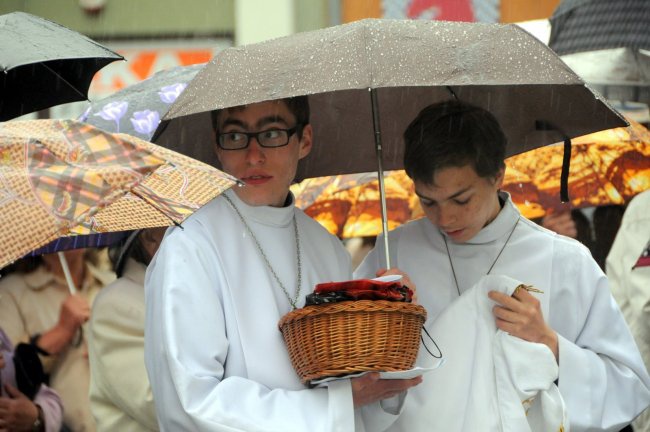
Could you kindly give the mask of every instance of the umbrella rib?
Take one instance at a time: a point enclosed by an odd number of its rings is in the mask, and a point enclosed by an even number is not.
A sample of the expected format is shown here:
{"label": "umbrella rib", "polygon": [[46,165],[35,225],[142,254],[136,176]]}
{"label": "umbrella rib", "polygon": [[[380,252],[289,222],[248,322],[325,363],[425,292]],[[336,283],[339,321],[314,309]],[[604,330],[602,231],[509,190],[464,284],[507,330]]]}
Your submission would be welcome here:
{"label": "umbrella rib", "polygon": [[445,86],[445,87],[451,95],[455,101],[459,101],[459,99],[457,95],[450,86]]}
{"label": "umbrella rib", "polygon": [[152,208],[156,210],[166,218],[170,220],[173,224],[174,225],[181,228],[181,229],[185,229],[182,226],[167,213],[163,210],[157,206],[151,201],[147,199],[133,188],[130,192],[139,198],[145,203],[152,207]]}
{"label": "umbrella rib", "polygon": [[60,80],[64,82],[70,88],[75,91],[78,95],[87,100],[88,100],[87,97],[69,82],[59,74],[51,68],[44,62],[41,62],[41,65],[55,75],[60,78]]}

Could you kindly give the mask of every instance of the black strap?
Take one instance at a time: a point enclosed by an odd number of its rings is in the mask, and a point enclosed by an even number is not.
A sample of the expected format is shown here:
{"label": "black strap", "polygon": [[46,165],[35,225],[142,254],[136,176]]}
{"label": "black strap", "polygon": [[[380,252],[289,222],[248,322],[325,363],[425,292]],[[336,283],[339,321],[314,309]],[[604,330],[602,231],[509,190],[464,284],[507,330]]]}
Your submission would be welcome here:
{"label": "black strap", "polygon": [[565,203],[569,201],[568,186],[568,182],[571,153],[571,140],[569,136],[553,124],[545,120],[535,120],[535,129],[539,131],[556,131],[560,133],[563,138],[564,144],[563,162],[560,181],[560,198],[561,202]]}
{"label": "black strap", "polygon": [[51,354],[38,346],[38,340],[40,339],[41,335],[40,333],[36,333],[30,337],[29,344],[33,346],[38,353],[39,354],[44,356],[48,356]]}
{"label": "black strap", "polygon": [[564,138],[564,146],[563,161],[560,182],[560,198],[563,203],[569,202],[568,183],[571,155],[571,140],[568,138]]}
{"label": "black strap", "polygon": [[422,329],[426,334],[431,341],[432,341],[439,353],[439,355],[434,355],[428,348],[424,340],[424,338],[421,334],[421,340],[424,347],[431,356],[435,358],[442,358],[442,353],[440,349],[435,341],[428,332],[425,327],[426,326],[422,326]]}
{"label": "black strap", "polygon": [[45,379],[45,374],[35,346],[31,344],[19,343],[14,350],[13,359],[17,388],[31,400],[33,400]]}

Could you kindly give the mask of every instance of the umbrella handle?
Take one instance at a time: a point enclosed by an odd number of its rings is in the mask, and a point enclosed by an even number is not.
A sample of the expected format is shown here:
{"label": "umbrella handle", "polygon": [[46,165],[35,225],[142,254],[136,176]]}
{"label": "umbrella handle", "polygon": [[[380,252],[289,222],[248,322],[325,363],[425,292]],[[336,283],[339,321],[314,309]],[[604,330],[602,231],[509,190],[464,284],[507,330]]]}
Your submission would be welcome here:
{"label": "umbrella handle", "polygon": [[559,128],[550,122],[543,120],[536,120],[535,125],[537,131],[547,131],[554,130],[560,133],[564,141],[563,160],[560,181],[560,199],[562,203],[570,202],[568,191],[568,181],[570,165],[571,151],[572,144],[571,142],[571,138]]}
{"label": "umbrella handle", "polygon": [[71,294],[76,294],[77,290],[71,275],[68,264],[63,252],[59,251],[57,254],[59,258],[65,277],[69,290]]}
{"label": "umbrella handle", "polygon": [[[59,258],[65,277],[71,296],[72,295],[76,294],[77,290],[71,275],[67,261],[63,252],[59,251],[58,250],[57,254]],[[79,327],[74,337],[72,342],[72,346],[76,348],[80,346],[83,340],[83,328]]]}

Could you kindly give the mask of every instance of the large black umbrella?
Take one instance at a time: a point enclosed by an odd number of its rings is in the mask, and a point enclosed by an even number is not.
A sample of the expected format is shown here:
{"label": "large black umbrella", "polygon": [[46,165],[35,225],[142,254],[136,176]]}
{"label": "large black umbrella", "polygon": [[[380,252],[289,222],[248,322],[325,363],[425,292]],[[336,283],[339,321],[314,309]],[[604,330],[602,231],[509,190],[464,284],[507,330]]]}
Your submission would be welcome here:
{"label": "large black umbrella", "polygon": [[650,0],[563,0],[558,6],[550,20],[551,26],[549,46],[562,56],[563,60],[587,82],[592,85],[609,99],[641,101],[650,104]]}
{"label": "large black umbrella", "polygon": [[546,46],[515,25],[399,20],[363,20],[349,24],[299,34],[251,45],[225,49],[201,70],[168,112],[156,133],[158,144],[174,140],[186,148],[214,145],[209,110],[308,94],[313,114],[314,146],[309,156],[302,160],[298,172],[299,178],[380,170],[380,189],[383,189],[383,169],[400,169],[403,165],[403,131],[421,109],[434,102],[455,98],[487,109],[498,118],[508,139],[507,156],[595,131],[626,125],[625,121],[602,100]]}
{"label": "large black umbrella", "polygon": [[569,138],[608,128],[625,126],[626,122],[601,99],[546,46],[515,25],[371,19],[240,47],[226,48],[203,68],[171,107],[153,138],[159,145],[174,140],[187,149],[197,146],[214,146],[209,111],[214,109],[300,95],[309,95],[315,146],[309,156],[303,160],[298,173],[300,179],[318,176],[377,171],[375,119],[381,135],[384,169],[401,169],[403,152],[402,134],[408,124],[425,105],[454,98],[486,108],[496,116],[508,137],[508,156]]}
{"label": "large black umbrella", "polygon": [[549,46],[561,55],[581,52],[625,47],[635,51],[641,49],[650,50],[650,2],[646,0],[563,0],[558,6],[550,19],[551,23],[551,31]]}
{"label": "large black umbrella", "polygon": [[5,121],[25,114],[65,103],[86,100],[90,82],[97,71],[115,60],[123,60],[123,57],[81,34],[53,22],[22,12],[13,12],[0,16],[0,112],[0,121]]}

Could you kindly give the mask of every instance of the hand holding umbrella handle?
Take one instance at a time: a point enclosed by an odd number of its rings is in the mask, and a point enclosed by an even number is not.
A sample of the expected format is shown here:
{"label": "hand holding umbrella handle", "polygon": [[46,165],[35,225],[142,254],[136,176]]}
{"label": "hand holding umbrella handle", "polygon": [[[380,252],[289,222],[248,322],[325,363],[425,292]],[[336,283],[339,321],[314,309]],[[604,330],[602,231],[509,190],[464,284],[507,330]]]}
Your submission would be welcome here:
{"label": "hand holding umbrella handle", "polygon": [[[57,254],[59,258],[65,277],[70,293],[73,295],[77,293],[77,290],[71,275],[67,261],[63,252],[59,251]],[[79,327],[71,343],[74,348],[79,347],[83,339],[83,328]]]}

